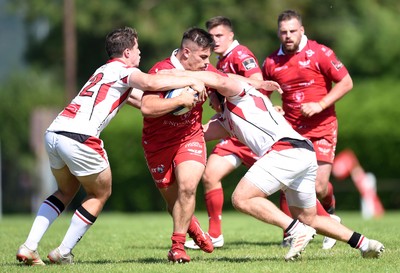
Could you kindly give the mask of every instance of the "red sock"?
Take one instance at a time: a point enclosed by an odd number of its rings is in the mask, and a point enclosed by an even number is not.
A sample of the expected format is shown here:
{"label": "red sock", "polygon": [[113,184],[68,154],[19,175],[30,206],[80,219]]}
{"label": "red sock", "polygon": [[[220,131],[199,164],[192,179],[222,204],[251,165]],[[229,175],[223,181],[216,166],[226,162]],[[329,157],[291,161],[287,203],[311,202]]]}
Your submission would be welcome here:
{"label": "red sock", "polygon": [[171,237],[172,245],[171,249],[179,249],[183,250],[184,248],[184,244],[186,240],[186,234],[180,233],[178,233],[174,232]]}
{"label": "red sock", "polygon": [[321,204],[319,200],[317,200],[316,208],[317,210],[317,215],[322,216],[330,216],[330,214],[326,212],[326,211],[322,205]]}
{"label": "red sock", "polygon": [[205,194],[205,201],[209,219],[209,225],[208,232],[211,237],[216,238],[221,235],[222,231],[221,224],[222,215],[222,211],[224,200],[223,188],[219,188],[210,191]]}
{"label": "red sock", "polygon": [[330,181],[329,183],[328,181],[328,191],[326,196],[321,200],[320,200],[322,205],[326,211],[327,211],[333,207],[334,209],[335,205],[335,199],[333,193],[333,186]]}
{"label": "red sock", "polygon": [[[291,217],[292,217],[292,216],[289,209],[286,198],[285,193],[282,191],[280,191],[280,209],[287,215]],[[283,237],[285,237],[289,235],[284,232]]]}

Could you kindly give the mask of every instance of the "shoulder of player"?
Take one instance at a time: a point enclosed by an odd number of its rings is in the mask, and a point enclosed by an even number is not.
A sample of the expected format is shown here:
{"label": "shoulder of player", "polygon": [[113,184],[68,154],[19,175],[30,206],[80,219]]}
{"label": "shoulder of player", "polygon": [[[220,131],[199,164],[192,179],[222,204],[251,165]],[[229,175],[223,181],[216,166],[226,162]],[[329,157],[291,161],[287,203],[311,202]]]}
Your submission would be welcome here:
{"label": "shoulder of player", "polygon": [[263,61],[262,66],[264,67],[266,64],[270,65],[278,62],[279,56],[278,57],[279,48],[265,58]]}
{"label": "shoulder of player", "polygon": [[239,44],[231,51],[232,55],[233,55],[241,59],[242,59],[246,58],[251,57],[255,58],[255,54],[247,47],[243,45]]}
{"label": "shoulder of player", "polygon": [[159,70],[169,69],[173,69],[174,67],[170,59],[171,58],[167,58],[163,60],[156,63],[149,71],[150,74],[154,74]]}
{"label": "shoulder of player", "polygon": [[334,53],[332,49],[329,47],[314,40],[308,40],[306,48],[308,48],[305,50],[310,50],[310,49],[314,51],[318,54],[322,54],[322,56],[326,56],[329,57]]}

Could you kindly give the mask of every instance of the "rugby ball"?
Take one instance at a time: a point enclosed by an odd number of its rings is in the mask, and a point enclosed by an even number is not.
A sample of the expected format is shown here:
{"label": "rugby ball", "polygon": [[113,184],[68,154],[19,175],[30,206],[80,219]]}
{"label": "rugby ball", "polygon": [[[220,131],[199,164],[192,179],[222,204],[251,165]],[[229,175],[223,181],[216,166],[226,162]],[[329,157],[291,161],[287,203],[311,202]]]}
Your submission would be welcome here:
{"label": "rugby ball", "polygon": [[[167,99],[173,98],[180,95],[183,91],[190,91],[194,90],[190,87],[183,87],[185,88],[180,88],[169,90],[165,96],[166,100]],[[171,113],[174,115],[182,115],[188,112],[191,110],[185,107],[181,106],[172,111]],[[195,97],[197,97],[198,96],[196,92]]]}

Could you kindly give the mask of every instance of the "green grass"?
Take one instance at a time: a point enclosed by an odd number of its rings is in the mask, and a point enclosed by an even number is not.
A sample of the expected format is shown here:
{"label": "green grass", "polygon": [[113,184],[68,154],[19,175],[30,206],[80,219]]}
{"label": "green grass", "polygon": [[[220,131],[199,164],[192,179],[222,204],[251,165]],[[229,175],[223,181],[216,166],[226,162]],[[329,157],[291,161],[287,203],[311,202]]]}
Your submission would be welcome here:
{"label": "green grass", "polygon": [[[398,232],[400,221],[400,212],[387,212],[381,219],[363,220],[359,212],[342,212],[338,213],[346,225],[368,237],[377,239],[385,244],[386,250],[382,258],[369,260],[362,259],[359,252],[340,242],[330,251],[321,250],[322,236],[318,235],[309,245],[299,261],[286,263],[283,258],[287,250],[280,247],[282,231],[276,227],[262,223],[246,215],[232,211],[224,213],[223,228],[225,239],[225,246],[209,254],[198,251],[187,250],[192,260],[189,264],[173,264],[167,262],[166,256],[169,249],[172,224],[171,218],[165,213],[143,213],[139,214],[103,213],[74,250],[76,264],[59,266],[55,265],[28,268],[20,265],[15,258],[16,250],[25,239],[29,231],[34,216],[23,215],[5,216],[0,222],[0,272],[74,272],[164,272],[208,272],[228,273],[239,272],[338,272],[400,272],[400,242]],[[69,224],[71,214],[67,214],[60,217],[45,235],[39,247],[42,259],[47,263],[46,254],[59,244]],[[207,227],[207,215],[202,212],[197,215],[204,227]]]}

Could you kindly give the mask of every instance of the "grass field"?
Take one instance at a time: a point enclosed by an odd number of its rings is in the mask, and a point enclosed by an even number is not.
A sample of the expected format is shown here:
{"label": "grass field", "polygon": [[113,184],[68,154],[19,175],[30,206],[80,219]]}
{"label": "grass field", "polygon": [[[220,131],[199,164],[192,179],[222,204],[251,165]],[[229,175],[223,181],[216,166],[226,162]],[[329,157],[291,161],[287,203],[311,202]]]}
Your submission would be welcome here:
{"label": "grass field", "polygon": [[[260,272],[385,272],[400,272],[400,239],[398,232],[400,225],[400,212],[388,212],[381,219],[363,220],[359,212],[343,212],[337,213],[346,225],[368,237],[377,239],[384,243],[386,250],[381,259],[366,260],[361,258],[359,251],[351,248],[346,244],[340,242],[330,251],[320,249],[323,237],[319,235],[310,243],[298,262],[285,262],[283,257],[287,250],[280,247],[282,233],[280,229],[260,222],[248,216],[233,211],[224,213],[223,226],[225,246],[208,254],[199,251],[187,250],[192,260],[189,264],[176,264],[168,263],[166,256],[169,249],[172,222],[167,213],[143,213],[139,214],[103,213],[73,251],[76,264],[59,266],[55,265],[28,268],[19,264],[15,258],[16,250],[24,241],[32,223],[33,216],[20,215],[3,217],[0,221],[0,272],[10,273],[15,272],[97,272],[193,272],[222,273],[245,272],[249,273]],[[66,214],[61,216],[45,235],[39,247],[42,259],[47,263],[47,253],[60,243],[69,223],[71,215]],[[196,215],[206,229],[208,216],[202,211]]]}

